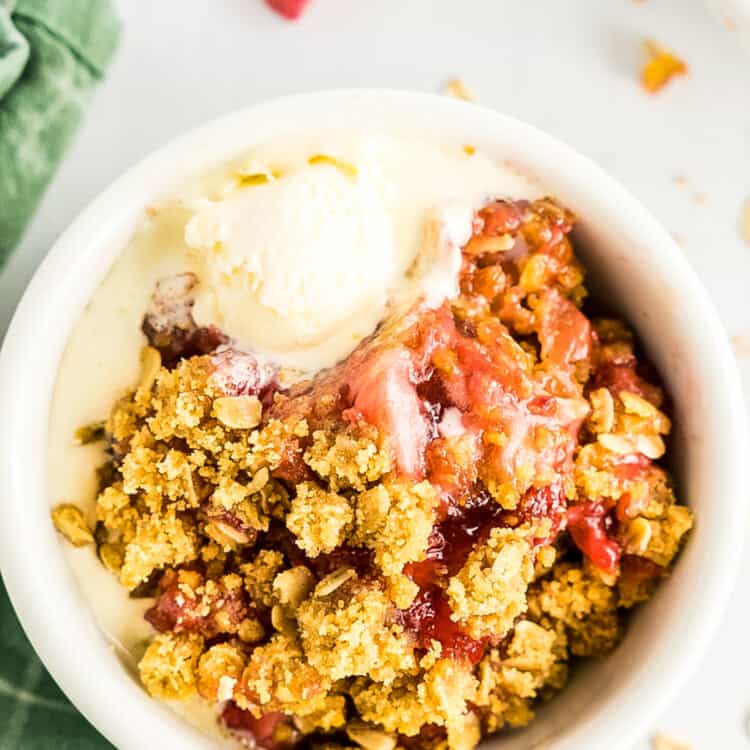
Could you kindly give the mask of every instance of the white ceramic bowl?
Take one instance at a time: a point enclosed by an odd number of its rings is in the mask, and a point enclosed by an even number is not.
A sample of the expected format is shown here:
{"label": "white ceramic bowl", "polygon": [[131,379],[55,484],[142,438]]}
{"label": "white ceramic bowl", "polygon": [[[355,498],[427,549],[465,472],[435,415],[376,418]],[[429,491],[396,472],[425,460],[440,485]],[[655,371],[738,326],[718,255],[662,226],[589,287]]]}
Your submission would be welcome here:
{"label": "white ceramic bowl", "polygon": [[160,704],[148,698],[125,671],[98,628],[68,568],[49,519],[50,493],[45,475],[48,411],[58,363],[73,325],[140,218],[144,205],[186,174],[207,167],[272,136],[308,129],[382,126],[423,130],[437,138],[472,144],[491,155],[513,162],[571,207],[580,217],[579,243],[596,292],[635,326],[675,401],[676,431],[672,447],[681,495],[695,511],[698,522],[671,578],[664,583],[653,600],[638,611],[622,645],[608,658],[581,671],[563,694],[549,704],[527,730],[486,744],[499,749],[597,750],[629,747],[670,700],[706,650],[724,608],[739,560],[747,502],[743,465],[750,455],[740,384],[723,329],[705,291],[667,232],[612,178],[566,146],[523,123],[473,105],[430,95],[383,91],[335,91],[280,99],[225,117],[172,142],[128,172],[93,202],[59,239],[33,279],[15,315],[0,357],[0,412],[4,419],[0,441],[2,520],[0,527],[0,564],[10,595],[32,643],[60,686],[91,722],[121,750],[155,747],[197,749],[211,744]]}

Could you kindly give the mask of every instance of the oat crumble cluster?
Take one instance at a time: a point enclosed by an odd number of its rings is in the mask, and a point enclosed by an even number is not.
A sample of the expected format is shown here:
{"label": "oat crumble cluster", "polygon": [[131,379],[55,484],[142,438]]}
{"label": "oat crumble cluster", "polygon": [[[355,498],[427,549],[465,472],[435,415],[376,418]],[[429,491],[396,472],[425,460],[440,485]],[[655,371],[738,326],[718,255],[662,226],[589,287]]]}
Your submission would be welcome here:
{"label": "oat crumble cluster", "polygon": [[[665,575],[693,521],[687,508],[676,503],[668,474],[658,465],[670,427],[657,379],[635,355],[633,336],[618,320],[590,319],[580,310],[586,295],[582,270],[568,237],[574,218],[556,202],[547,200],[491,203],[476,214],[473,236],[463,251],[460,295],[431,311],[419,307],[394,315],[337,367],[285,389],[278,373],[238,350],[215,329],[196,329],[184,313],[172,330],[148,316],[143,327],[152,345],[144,350],[141,383],[116,404],[104,428],[110,459],[101,469],[93,535],[101,561],[133,595],[155,597],[146,616],[155,633],[139,663],[141,683],[156,698],[180,699],[197,694],[216,706],[222,725],[240,741],[273,750],[296,746],[471,750],[485,735],[530,722],[536,705],[564,688],[571,661],[610,653],[621,637],[625,611],[648,598]],[[52,513],[57,527],[77,545],[92,541],[83,513],[66,504]]]}

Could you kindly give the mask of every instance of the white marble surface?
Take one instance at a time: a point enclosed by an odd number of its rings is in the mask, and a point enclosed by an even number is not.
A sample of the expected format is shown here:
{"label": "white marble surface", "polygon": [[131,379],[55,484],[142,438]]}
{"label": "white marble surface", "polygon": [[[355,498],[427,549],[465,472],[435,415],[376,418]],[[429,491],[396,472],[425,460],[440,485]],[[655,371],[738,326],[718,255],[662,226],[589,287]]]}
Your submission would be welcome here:
{"label": "white marble surface", "polygon": [[[528,0],[522,3],[502,0],[314,0],[302,22],[289,25],[267,11],[260,0],[120,0],[126,34],[111,74],[94,99],[87,119],[14,258],[0,277],[0,330],[4,330],[26,283],[57,235],[92,197],[129,165],[182,130],[234,108],[284,93],[342,86],[384,86],[436,91],[447,77],[460,76],[484,103],[538,125],[599,162],[637,195],[680,240],[689,259],[706,284],[735,343],[746,386],[750,388],[750,249],[737,232],[741,207],[750,196],[750,53],[722,17],[710,13],[699,0]],[[711,651],[696,674],[657,726],[705,750],[750,748],[743,726],[750,707],[748,629],[750,617],[750,555],[747,559],[731,607]],[[690,77],[678,80],[655,98],[642,93],[636,80],[643,37],[652,37],[674,48],[690,63]]]}

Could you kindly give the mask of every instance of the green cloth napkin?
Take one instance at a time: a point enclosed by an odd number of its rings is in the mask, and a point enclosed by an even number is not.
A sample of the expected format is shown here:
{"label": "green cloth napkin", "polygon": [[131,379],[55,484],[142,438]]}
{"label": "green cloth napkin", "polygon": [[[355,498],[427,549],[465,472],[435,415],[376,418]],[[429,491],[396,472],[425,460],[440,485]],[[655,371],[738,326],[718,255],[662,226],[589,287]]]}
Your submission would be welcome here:
{"label": "green cloth napkin", "polygon": [[112,747],[73,707],[46,671],[20,628],[1,581],[0,583],[0,750],[106,750]]}
{"label": "green cloth napkin", "polygon": [[[82,117],[88,94],[106,69],[116,45],[120,26],[109,0],[0,0],[0,267],[16,245]],[[105,750],[111,747],[76,711],[44,669],[20,627],[3,586],[0,581],[0,750]]]}
{"label": "green cloth napkin", "polygon": [[0,268],[4,264],[27,224],[79,123],[90,92],[109,64],[119,36],[119,23],[110,0],[0,0]]}

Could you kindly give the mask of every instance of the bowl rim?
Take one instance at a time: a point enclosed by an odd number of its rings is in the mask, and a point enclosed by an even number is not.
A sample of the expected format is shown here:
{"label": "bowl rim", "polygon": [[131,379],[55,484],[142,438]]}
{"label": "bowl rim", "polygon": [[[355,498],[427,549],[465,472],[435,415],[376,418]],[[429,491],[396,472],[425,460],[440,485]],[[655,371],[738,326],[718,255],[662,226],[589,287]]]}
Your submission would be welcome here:
{"label": "bowl rim", "polygon": [[[690,623],[695,642],[691,651],[671,660],[669,672],[635,696],[605,706],[594,719],[585,721],[548,746],[560,750],[597,749],[604,737],[612,749],[629,747],[661,712],[697,666],[721,620],[740,563],[748,505],[741,493],[741,458],[750,448],[741,382],[724,329],[706,291],[673,240],[643,206],[601,168],[560,141],[519,120],[479,106],[436,95],[384,89],[342,89],[287,96],[254,105],[215,119],[170,141],[124,173],[87,206],[57,240],[29,284],[8,328],[0,355],[0,410],[6,421],[0,436],[0,475],[5,479],[1,499],[5,522],[0,525],[0,567],[10,599],[35,650],[62,689],[88,720],[118,748],[140,748],[149,741],[209,750],[216,745],[175,719],[173,714],[147,697],[107,656],[110,648],[88,612],[77,606],[77,591],[50,522],[46,471],[34,471],[38,455],[46,455],[47,422],[52,389],[67,335],[45,342],[57,326],[69,333],[88,299],[81,276],[96,278],[94,289],[119,253],[108,219],[120,224],[122,238],[147,199],[143,195],[161,185],[166,171],[172,183],[198,168],[192,155],[218,153],[216,141],[231,132],[237,142],[243,123],[303,119],[305,113],[374,107],[429,111],[435,119],[517,137],[523,155],[534,150],[553,158],[590,192],[599,190],[636,221],[663,269],[669,267],[675,285],[685,293],[701,317],[703,348],[713,359],[729,435],[726,483],[730,493],[722,502],[736,505],[735,525],[727,525],[723,558],[709,560],[715,583],[700,611],[692,612]],[[83,639],[91,656],[82,664],[81,651],[73,645]],[[257,129],[248,144],[266,139]],[[289,130],[299,131],[307,127],[295,123]],[[82,257],[85,275],[74,261]],[[50,611],[55,614],[54,628],[50,626]],[[45,346],[40,354],[38,343],[40,336]]]}

